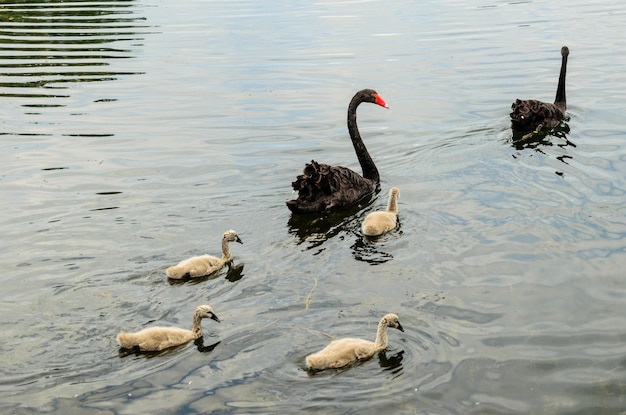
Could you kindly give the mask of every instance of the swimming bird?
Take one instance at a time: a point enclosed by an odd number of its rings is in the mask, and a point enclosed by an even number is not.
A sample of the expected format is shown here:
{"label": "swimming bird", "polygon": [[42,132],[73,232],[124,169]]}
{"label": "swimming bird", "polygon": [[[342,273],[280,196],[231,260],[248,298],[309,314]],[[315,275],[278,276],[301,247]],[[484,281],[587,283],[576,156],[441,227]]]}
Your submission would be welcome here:
{"label": "swimming bird", "polygon": [[[512,104],[510,116],[512,122],[511,127],[513,131],[524,132],[532,131],[536,133],[543,128],[551,129],[557,126],[565,117],[566,107],[566,96],[565,85],[567,62],[569,54],[569,50],[567,46],[563,46],[561,49],[562,60],[556,95],[554,103],[547,103],[537,100],[517,100]],[[532,132],[523,138],[532,137]]]}
{"label": "swimming bird", "polygon": [[306,363],[309,369],[314,370],[321,370],[331,368],[340,368],[358,360],[366,359],[381,351],[385,350],[388,344],[387,327],[392,327],[404,332],[403,328],[399,321],[398,316],[394,314],[386,314],[380,321],[378,325],[376,338],[375,342],[356,338],[346,338],[333,341],[322,350],[306,357]]}
{"label": "swimming bird", "polygon": [[125,349],[137,349],[140,351],[159,351],[168,348],[184,344],[191,340],[201,338],[203,335],[201,324],[201,319],[205,318],[209,318],[219,323],[219,319],[210,306],[206,305],[200,305],[195,310],[193,317],[192,330],[188,330],[176,327],[150,327],[134,333],[120,332],[117,337],[117,341],[120,346]]}
{"label": "swimming bird", "polygon": [[188,276],[192,278],[199,277],[211,274],[219,270],[232,260],[232,255],[230,251],[228,243],[233,242],[243,243],[237,234],[234,230],[227,230],[222,237],[222,258],[209,255],[205,255],[197,256],[181,261],[177,265],[167,268],[166,273],[169,278],[176,279],[180,279]]}
{"label": "swimming bird", "polygon": [[395,228],[397,222],[399,190],[396,186],[390,189],[386,211],[376,211],[368,214],[362,224],[362,233],[367,236],[378,236]]}
{"label": "swimming bird", "polygon": [[361,138],[356,121],[356,109],[363,102],[374,103],[385,108],[390,108],[375,90],[365,89],[356,93],[348,105],[347,119],[348,131],[359,162],[363,172],[362,176],[347,167],[321,164],[313,160],[306,164],[302,175],[298,176],[292,184],[293,189],[298,192],[298,198],[285,202],[290,211],[297,214],[327,212],[355,204],[361,199],[375,191],[378,187],[380,182],[379,173]]}

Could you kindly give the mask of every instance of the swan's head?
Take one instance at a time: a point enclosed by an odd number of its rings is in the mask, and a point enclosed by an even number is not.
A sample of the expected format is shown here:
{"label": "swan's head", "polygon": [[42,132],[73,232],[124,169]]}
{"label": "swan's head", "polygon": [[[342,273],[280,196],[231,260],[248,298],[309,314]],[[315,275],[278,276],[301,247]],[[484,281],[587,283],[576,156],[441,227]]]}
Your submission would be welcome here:
{"label": "swan's head", "polygon": [[374,103],[378,105],[388,109],[389,107],[379,94],[375,90],[369,89],[365,89],[360,91],[359,91],[355,97],[356,98],[358,97],[359,101],[363,102],[367,102]]}
{"label": "swan's head", "polygon": [[567,46],[563,46],[561,49],[561,54],[563,57],[567,57],[569,54],[569,50]]}
{"label": "swan's head", "polygon": [[383,317],[383,319],[388,327],[395,328],[403,332],[405,331],[399,321],[398,316],[394,314],[388,314]]}
{"label": "swan's head", "polygon": [[197,317],[202,318],[209,318],[219,323],[220,321],[216,314],[214,312],[211,306],[207,305],[201,305],[196,308],[195,313]]}
{"label": "swan's head", "polygon": [[243,243],[237,234],[234,230],[227,230],[223,235],[223,239],[227,241],[228,242],[237,242],[243,244]]}

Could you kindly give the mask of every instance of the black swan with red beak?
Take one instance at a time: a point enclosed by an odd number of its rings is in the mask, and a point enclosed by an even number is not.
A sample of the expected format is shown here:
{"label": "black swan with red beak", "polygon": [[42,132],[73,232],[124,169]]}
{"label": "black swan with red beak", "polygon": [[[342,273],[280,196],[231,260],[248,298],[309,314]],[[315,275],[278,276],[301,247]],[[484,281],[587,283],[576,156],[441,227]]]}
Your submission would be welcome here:
{"label": "black swan with red beak", "polygon": [[363,102],[373,103],[388,108],[384,100],[373,89],[365,89],[356,93],[348,106],[347,119],[348,130],[358,159],[363,172],[362,176],[347,167],[323,164],[312,161],[306,164],[303,172],[292,184],[294,190],[298,192],[298,198],[286,202],[287,206],[292,212],[297,214],[310,213],[328,212],[352,205],[373,192],[378,188],[380,182],[379,173],[363,142],[357,127],[356,116],[357,107]]}
{"label": "black swan with red beak", "polygon": [[514,131],[521,132],[537,132],[544,128],[550,129],[558,126],[565,117],[566,105],[565,83],[567,62],[569,51],[568,46],[563,46],[561,49],[562,60],[556,95],[554,103],[547,103],[537,100],[521,100],[517,99],[512,105],[512,111],[510,115],[512,123],[511,127]]}

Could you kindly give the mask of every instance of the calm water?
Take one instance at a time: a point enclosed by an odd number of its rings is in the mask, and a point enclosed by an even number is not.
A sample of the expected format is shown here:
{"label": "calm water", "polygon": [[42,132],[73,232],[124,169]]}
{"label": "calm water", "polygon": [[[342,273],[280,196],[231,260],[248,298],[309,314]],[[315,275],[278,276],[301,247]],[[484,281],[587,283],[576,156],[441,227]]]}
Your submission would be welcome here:
{"label": "calm water", "polygon": [[[626,206],[626,99],[625,8],[619,1],[429,2],[257,2],[136,0],[50,1],[4,1],[0,6],[0,181],[2,220],[0,331],[0,413],[259,414],[306,412],[336,414],[614,414],[626,412]],[[283,202],[293,196],[290,183],[310,159],[359,168],[344,125],[347,104],[355,91],[367,87],[376,89],[392,109],[366,105],[359,107],[359,127],[381,173],[381,193],[369,203],[330,217],[292,218]],[[520,146],[512,142],[507,113],[514,98],[554,99],[561,45],[570,46],[566,131]],[[304,369],[304,357],[329,342],[325,335],[373,338],[378,318],[391,311],[398,314],[406,332],[391,331],[388,351],[355,367],[310,376]],[[188,327],[194,307],[211,303],[223,322],[204,321],[204,341],[154,355],[123,355],[114,340],[117,332],[156,324]],[[234,266],[214,277],[178,284],[167,283],[164,268],[194,254],[218,253],[221,233],[235,228],[245,244],[233,246]],[[390,186],[400,187],[400,229],[376,241],[362,239],[358,224],[369,211],[384,207]]]}

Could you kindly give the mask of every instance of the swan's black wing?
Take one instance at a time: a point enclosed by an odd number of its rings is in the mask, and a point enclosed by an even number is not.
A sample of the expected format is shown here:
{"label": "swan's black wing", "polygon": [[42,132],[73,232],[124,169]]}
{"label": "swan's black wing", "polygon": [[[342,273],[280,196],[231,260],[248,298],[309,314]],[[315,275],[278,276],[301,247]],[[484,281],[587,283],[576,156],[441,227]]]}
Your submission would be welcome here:
{"label": "swan's black wing", "polygon": [[302,174],[297,177],[296,181],[292,182],[293,189],[299,193],[297,198],[286,202],[289,209],[295,213],[307,213],[326,212],[352,205],[375,190],[377,183],[364,178],[357,173],[345,167],[320,164],[312,160],[311,164],[307,163]]}
{"label": "swan's black wing", "polygon": [[556,105],[551,103],[547,103],[537,100],[521,100],[517,99],[511,106],[512,111],[510,114],[512,124],[511,128],[515,131],[525,132],[532,131],[543,128],[554,128],[564,119],[565,115],[564,111]]}

